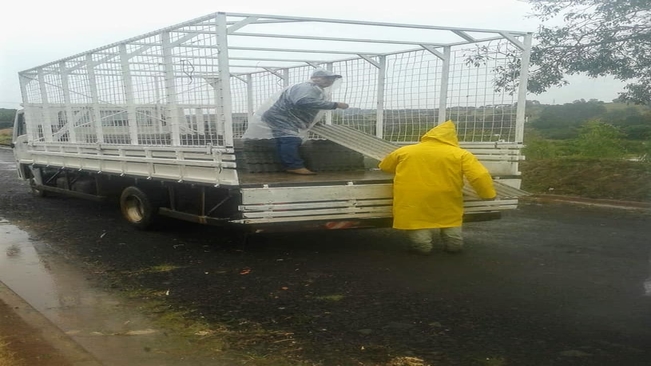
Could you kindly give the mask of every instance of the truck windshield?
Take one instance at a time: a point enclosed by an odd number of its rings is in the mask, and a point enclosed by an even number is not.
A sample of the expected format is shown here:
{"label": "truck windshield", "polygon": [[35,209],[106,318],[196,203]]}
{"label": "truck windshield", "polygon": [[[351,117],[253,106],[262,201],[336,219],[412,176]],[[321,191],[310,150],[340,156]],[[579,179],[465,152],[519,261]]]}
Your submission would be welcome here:
{"label": "truck windshield", "polygon": [[24,117],[24,113],[20,112],[17,112],[14,125],[14,136],[19,136],[24,135],[26,134],[26,130]]}

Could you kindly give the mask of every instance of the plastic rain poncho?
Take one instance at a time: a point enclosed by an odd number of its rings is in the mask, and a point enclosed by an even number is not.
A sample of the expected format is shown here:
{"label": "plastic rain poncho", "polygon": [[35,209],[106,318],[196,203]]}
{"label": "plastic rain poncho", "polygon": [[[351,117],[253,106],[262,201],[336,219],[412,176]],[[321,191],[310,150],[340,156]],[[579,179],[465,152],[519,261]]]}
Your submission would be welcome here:
{"label": "plastic rain poncho", "polygon": [[[336,103],[329,101],[327,90],[335,89],[334,85],[325,90],[311,82],[304,82],[287,88],[269,98],[254,114],[242,139],[269,139],[279,137],[300,137],[305,139],[310,128],[321,119],[326,110],[336,110]],[[334,84],[339,84],[341,80],[337,80]]]}
{"label": "plastic rain poncho", "polygon": [[426,132],[418,144],[402,147],[387,155],[379,164],[379,168],[385,172],[394,173],[393,204],[394,228],[406,230],[437,228],[458,227],[462,225],[463,207],[463,194],[464,176],[482,199],[490,199],[496,196],[490,173],[477,159],[473,154],[459,147],[455,126],[450,120]]}

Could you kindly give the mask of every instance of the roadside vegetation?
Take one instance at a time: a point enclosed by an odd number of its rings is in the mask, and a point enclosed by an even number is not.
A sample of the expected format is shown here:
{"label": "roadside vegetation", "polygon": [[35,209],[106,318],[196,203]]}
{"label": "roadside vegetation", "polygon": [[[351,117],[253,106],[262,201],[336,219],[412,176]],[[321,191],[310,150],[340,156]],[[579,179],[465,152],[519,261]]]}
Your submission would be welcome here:
{"label": "roadside vegetation", "polygon": [[0,366],[23,366],[24,364],[16,358],[16,355],[8,348],[8,342],[4,338],[0,337]]}
{"label": "roadside vegetation", "polygon": [[0,145],[10,145],[12,137],[12,129],[8,128],[6,129],[0,129]]}
{"label": "roadside vegetation", "polygon": [[651,124],[651,108],[640,106],[612,103],[608,104],[597,100],[579,100],[563,105],[541,105],[531,101],[528,112],[529,118],[525,134],[525,146],[524,153],[527,160],[520,165],[523,176],[523,188],[533,193],[544,193],[577,196],[591,198],[643,201],[651,201]]}
{"label": "roadside vegetation", "polygon": [[0,130],[12,127],[15,115],[16,109],[12,109],[0,108]]}
{"label": "roadside vegetation", "polygon": [[10,109],[0,108],[0,145],[9,145],[11,142],[12,130],[14,118],[16,111],[15,109]]}

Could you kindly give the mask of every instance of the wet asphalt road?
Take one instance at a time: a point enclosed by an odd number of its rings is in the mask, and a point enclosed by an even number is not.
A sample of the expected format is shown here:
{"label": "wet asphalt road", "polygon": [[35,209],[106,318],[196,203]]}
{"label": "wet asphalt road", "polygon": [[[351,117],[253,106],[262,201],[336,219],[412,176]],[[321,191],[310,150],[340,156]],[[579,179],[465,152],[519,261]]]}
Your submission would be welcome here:
{"label": "wet asphalt road", "polygon": [[[456,256],[439,253],[427,258],[405,254],[406,237],[391,230],[348,231],[255,236],[243,245],[238,237],[215,228],[172,222],[154,233],[134,231],[121,220],[116,206],[68,198],[31,198],[25,183],[16,179],[10,151],[0,149],[0,215],[48,244],[48,249],[75,263],[98,287],[118,293],[137,288],[145,301],[160,293],[169,309],[185,312],[187,320],[230,331],[222,351],[248,355],[247,364],[262,364],[276,356],[293,364],[361,365],[413,365],[651,365],[651,218],[648,213],[561,204],[524,204],[498,221],[468,224],[465,229],[468,251]],[[245,364],[241,357],[223,364]],[[164,266],[170,271],[151,271]]]}

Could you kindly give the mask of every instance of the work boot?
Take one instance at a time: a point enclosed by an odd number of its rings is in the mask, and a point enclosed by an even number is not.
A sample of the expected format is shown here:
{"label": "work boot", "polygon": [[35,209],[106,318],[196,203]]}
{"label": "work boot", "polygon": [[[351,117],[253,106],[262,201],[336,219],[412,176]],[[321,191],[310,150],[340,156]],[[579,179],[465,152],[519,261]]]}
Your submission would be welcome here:
{"label": "work boot", "polygon": [[461,227],[452,227],[450,228],[442,228],[440,232],[441,236],[444,246],[444,251],[450,253],[459,253],[463,251],[464,246],[464,242],[462,234]]}
{"label": "work boot", "polygon": [[285,171],[288,173],[302,175],[315,175],[316,173],[309,170],[305,168],[300,168],[298,169],[289,169]]}

